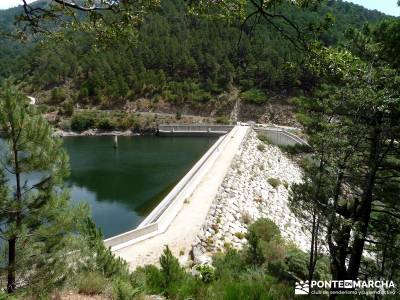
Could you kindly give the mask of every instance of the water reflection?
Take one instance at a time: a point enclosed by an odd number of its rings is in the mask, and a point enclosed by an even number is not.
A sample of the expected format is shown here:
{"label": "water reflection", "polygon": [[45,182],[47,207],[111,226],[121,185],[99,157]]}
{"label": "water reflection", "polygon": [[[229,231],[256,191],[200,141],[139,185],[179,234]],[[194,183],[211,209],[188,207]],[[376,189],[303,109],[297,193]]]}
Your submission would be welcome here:
{"label": "water reflection", "polygon": [[[215,142],[215,138],[192,138],[188,137],[168,138],[150,136],[148,137],[118,137],[119,149],[113,149],[113,137],[69,137],[64,139],[64,145],[70,158],[71,173],[65,184],[70,188],[72,201],[76,203],[86,201],[90,205],[94,221],[106,238],[129,230],[137,226],[207,150]],[[22,179],[30,184],[38,182],[43,175],[39,173],[31,173]],[[0,138],[0,154],[4,154],[6,147]],[[8,174],[10,185],[14,185],[14,178]]]}

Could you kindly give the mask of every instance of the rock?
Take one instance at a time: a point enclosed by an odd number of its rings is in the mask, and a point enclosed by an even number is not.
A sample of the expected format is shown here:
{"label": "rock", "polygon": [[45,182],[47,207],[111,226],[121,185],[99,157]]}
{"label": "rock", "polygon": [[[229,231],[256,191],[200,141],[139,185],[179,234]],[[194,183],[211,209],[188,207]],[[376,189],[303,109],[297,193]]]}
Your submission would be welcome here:
{"label": "rock", "polygon": [[[289,237],[302,249],[306,250],[310,239],[304,233],[299,222],[291,212],[288,206],[288,190],[282,186],[275,188],[268,187],[267,179],[272,177],[291,184],[301,182],[301,171],[293,162],[283,155],[278,147],[271,145],[266,145],[266,150],[262,154],[257,148],[259,141],[255,132],[251,132],[235,157],[231,167],[228,171],[219,190],[216,198],[209,212],[204,230],[199,234],[202,238],[202,244],[212,251],[223,248],[224,243],[230,243],[232,247],[239,248],[246,243],[245,239],[238,239],[234,234],[238,232],[245,232],[247,226],[244,222],[242,216],[245,211],[253,220],[263,217],[269,218],[275,222],[282,231],[282,236]],[[219,229],[216,233],[214,224],[218,224]],[[208,238],[212,238],[213,243],[209,246]],[[196,255],[204,260],[202,254]]]}
{"label": "rock", "polygon": [[203,252],[200,248],[201,247],[193,247],[191,252],[192,256],[193,262],[195,265],[200,264],[211,264],[212,262],[212,258],[205,254]]}

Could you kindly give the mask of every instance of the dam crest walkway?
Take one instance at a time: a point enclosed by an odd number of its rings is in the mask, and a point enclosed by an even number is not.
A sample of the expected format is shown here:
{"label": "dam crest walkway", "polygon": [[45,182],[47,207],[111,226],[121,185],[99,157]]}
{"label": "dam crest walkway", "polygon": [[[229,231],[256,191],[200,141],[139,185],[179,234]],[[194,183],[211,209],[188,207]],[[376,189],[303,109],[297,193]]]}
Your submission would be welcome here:
{"label": "dam crest walkway", "polygon": [[242,126],[238,125],[233,128],[224,138],[223,142],[219,144],[215,151],[215,157],[206,161],[207,166],[204,172],[199,173],[192,193],[184,201],[182,206],[166,228],[154,235],[134,243],[111,248],[116,255],[127,261],[131,269],[148,264],[156,264],[166,245],[168,245],[174,255],[178,257],[182,250],[187,255],[195,241],[197,235],[204,223],[211,205],[226,174],[230,167],[231,163],[250,130],[250,126]]}

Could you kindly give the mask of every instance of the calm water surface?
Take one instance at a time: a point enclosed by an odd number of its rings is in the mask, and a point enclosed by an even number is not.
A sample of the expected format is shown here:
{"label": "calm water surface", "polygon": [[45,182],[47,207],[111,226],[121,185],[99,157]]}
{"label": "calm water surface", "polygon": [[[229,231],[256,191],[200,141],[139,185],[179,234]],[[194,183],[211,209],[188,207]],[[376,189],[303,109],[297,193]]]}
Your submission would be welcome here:
{"label": "calm water surface", "polygon": [[[169,137],[142,136],[138,137],[118,137],[118,149],[113,149],[113,137],[64,137],[64,145],[70,157],[71,175],[65,182],[71,191],[71,197],[73,202],[85,201],[89,203],[94,221],[101,230],[106,238],[132,229],[138,225],[210,147],[217,140],[213,138]],[[38,178],[39,174],[31,174],[26,178],[33,181]],[[0,140],[0,148],[4,148],[4,143]]]}
{"label": "calm water surface", "polygon": [[132,229],[140,223],[209,148],[216,140],[208,138],[174,137],[162,137],[146,136],[144,137],[118,137],[118,149],[113,149],[113,137],[69,137],[64,139],[64,144],[70,157],[71,174],[67,182],[71,189],[71,194],[73,201],[85,201],[90,204],[94,221],[101,229],[106,238]]}

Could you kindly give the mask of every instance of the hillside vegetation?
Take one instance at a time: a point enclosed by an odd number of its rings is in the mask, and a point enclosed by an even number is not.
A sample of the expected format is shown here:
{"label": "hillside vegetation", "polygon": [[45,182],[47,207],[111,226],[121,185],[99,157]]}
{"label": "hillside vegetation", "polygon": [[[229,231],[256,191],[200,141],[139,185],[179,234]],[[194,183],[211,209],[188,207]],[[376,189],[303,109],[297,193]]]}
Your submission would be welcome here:
{"label": "hillside vegetation", "polygon": [[[26,92],[38,95],[41,102],[56,107],[79,103],[80,107],[121,108],[129,101],[133,110],[196,114],[206,116],[229,117],[238,95],[243,101],[238,119],[257,119],[267,112],[267,120],[286,123],[285,118],[291,119],[289,98],[294,95],[307,93],[317,80],[303,69],[304,54],[295,49],[292,44],[268,23],[261,20],[257,23],[249,22],[242,28],[238,22],[228,24],[221,20],[200,19],[188,14],[185,2],[180,0],[165,0],[157,11],[150,14],[139,29],[139,35],[136,44],[128,44],[121,38],[111,48],[103,49],[95,47],[94,36],[82,33],[70,33],[70,41],[57,41],[23,48],[14,42],[2,43],[0,59],[0,77],[12,76],[23,85]],[[340,1],[329,1],[326,5],[315,11],[300,10],[290,6],[279,7],[288,17],[306,28],[308,24],[322,21],[329,12],[334,15],[335,21],[329,30],[320,36],[326,45],[337,45],[343,42],[345,29],[352,25],[359,28],[367,22],[373,23],[383,19],[385,15],[376,11],[370,11],[356,5]],[[0,23],[9,29],[15,13],[21,12],[20,8],[0,12]],[[240,92],[233,97],[229,93],[234,87]],[[275,109],[280,105],[284,109]]]}

